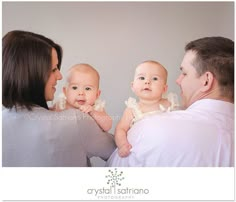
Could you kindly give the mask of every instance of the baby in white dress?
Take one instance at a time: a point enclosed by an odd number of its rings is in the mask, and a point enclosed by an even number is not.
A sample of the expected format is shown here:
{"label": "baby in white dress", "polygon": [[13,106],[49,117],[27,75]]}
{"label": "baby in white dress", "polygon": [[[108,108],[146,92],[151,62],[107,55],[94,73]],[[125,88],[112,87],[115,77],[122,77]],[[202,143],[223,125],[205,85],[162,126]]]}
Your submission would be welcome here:
{"label": "baby in white dress", "polygon": [[97,123],[103,131],[109,131],[112,126],[112,120],[110,116],[105,112],[105,102],[100,100],[99,98],[101,91],[99,88],[99,82],[100,78],[99,74],[96,69],[94,69],[91,65],[87,64],[77,64],[72,67],[68,71],[66,84],[63,88],[63,93],[59,95],[59,100],[57,100],[56,105],[56,111],[59,111],[72,108],[76,108],[85,113],[89,114]]}
{"label": "baby in white dress", "polygon": [[134,98],[129,98],[126,102],[127,107],[125,110],[121,119],[117,125],[115,132],[115,139],[118,149],[118,153],[120,157],[125,157],[129,155],[132,147],[129,143],[127,137],[127,133],[130,128],[137,121],[148,115],[156,113],[161,113],[165,111],[169,111],[174,109],[178,107],[178,102],[176,94],[170,93],[167,98],[163,98],[163,94],[166,93],[168,87],[167,84],[167,70],[159,63],[155,61],[145,61],[138,65],[136,69],[134,79],[131,85],[132,90],[139,99],[138,103]]}

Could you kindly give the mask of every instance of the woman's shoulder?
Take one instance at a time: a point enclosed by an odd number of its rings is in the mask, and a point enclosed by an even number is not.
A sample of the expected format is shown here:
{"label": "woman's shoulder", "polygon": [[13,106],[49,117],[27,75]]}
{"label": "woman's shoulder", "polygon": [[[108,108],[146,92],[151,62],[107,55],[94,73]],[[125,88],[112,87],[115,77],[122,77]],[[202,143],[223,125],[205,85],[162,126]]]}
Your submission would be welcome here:
{"label": "woman's shoulder", "polygon": [[89,120],[90,116],[87,114],[81,112],[80,110],[76,109],[71,109],[59,111],[55,111],[36,106],[31,109],[33,110],[27,110],[29,109],[18,107],[16,110],[15,108],[11,109],[4,108],[2,111],[2,116],[3,114],[4,119],[13,119],[32,120],[35,124],[38,120],[42,125],[42,121],[51,122],[53,122],[53,124],[59,124],[58,122],[62,123],[62,120],[65,124],[67,122],[71,124],[72,124],[74,120],[77,124],[78,120]]}

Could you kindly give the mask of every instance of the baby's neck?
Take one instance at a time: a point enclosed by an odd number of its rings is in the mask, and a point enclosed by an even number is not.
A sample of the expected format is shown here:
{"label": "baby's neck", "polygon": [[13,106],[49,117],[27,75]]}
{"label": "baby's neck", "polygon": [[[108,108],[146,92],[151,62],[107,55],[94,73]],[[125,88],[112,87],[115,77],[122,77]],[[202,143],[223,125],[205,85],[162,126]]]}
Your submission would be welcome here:
{"label": "baby's neck", "polygon": [[164,99],[160,98],[159,100],[139,100],[138,106],[139,105],[141,111],[144,113],[152,111],[159,110],[160,108],[159,109],[159,104],[162,104],[162,100]]}
{"label": "baby's neck", "polygon": [[157,104],[159,104],[162,99],[161,97],[160,99],[156,100],[151,100],[141,99],[140,98],[139,103],[143,105],[149,106]]}

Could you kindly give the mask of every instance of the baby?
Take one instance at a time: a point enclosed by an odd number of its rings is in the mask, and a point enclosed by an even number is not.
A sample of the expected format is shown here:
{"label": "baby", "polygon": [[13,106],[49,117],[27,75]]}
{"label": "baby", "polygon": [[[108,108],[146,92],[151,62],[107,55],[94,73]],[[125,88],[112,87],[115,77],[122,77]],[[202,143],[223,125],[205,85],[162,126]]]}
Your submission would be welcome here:
{"label": "baby", "polygon": [[138,103],[134,98],[129,98],[126,103],[127,107],[125,110],[121,119],[117,125],[115,132],[115,139],[118,149],[118,153],[120,157],[124,157],[128,156],[132,147],[129,143],[127,139],[127,132],[134,123],[139,120],[148,115],[155,113],[163,112],[174,108],[178,106],[178,103],[175,98],[171,95],[171,101],[163,98],[163,94],[167,91],[167,70],[159,63],[155,61],[145,61],[137,66],[135,73],[133,83],[132,81],[131,86],[132,90],[139,99]]}
{"label": "baby", "polygon": [[[69,69],[67,76],[66,84],[63,88],[64,95],[60,95],[60,101],[56,103],[56,110],[59,111],[65,109],[76,108],[80,110],[85,113],[88,113],[97,123],[103,131],[109,131],[112,126],[112,120],[110,116],[106,113],[104,108],[105,104],[98,99],[101,93],[99,86],[99,82],[100,78],[99,74],[93,67],[88,64],[77,64]],[[64,103],[63,101],[64,98]]]}

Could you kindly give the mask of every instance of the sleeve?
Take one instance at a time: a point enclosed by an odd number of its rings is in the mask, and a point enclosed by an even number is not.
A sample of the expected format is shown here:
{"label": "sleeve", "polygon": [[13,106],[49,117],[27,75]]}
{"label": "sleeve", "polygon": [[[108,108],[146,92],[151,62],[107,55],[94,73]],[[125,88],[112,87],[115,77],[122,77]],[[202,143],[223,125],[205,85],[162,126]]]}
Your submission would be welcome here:
{"label": "sleeve", "polygon": [[134,119],[134,121],[138,120],[142,118],[142,112],[140,110],[138,106],[138,104],[135,98],[129,97],[130,98],[126,101],[125,102],[125,103],[127,107],[127,108],[131,108],[133,113]]}
{"label": "sleeve", "polygon": [[171,103],[170,109],[171,111],[176,110],[178,110],[180,106],[179,103],[178,97],[177,94],[170,92],[169,94],[168,92],[167,98],[170,103]]}
{"label": "sleeve", "polygon": [[99,111],[103,111],[105,107],[105,101],[100,99],[98,99],[95,101],[94,110]]}
{"label": "sleeve", "polygon": [[80,130],[80,132],[82,139],[84,150],[86,151],[88,158],[95,157],[99,157],[103,159],[103,160],[107,160],[115,149],[116,147],[114,140],[114,136],[113,135],[106,132],[103,132],[94,120],[89,115],[85,114],[84,113],[82,118],[78,119],[79,123],[78,123]]}
{"label": "sleeve", "polygon": [[62,93],[61,92],[56,100],[56,109],[59,110],[64,110],[66,107],[66,98],[63,92]]}
{"label": "sleeve", "polygon": [[127,101],[125,101],[126,106],[129,108],[135,108],[137,104],[136,99],[131,97],[129,97]]}

